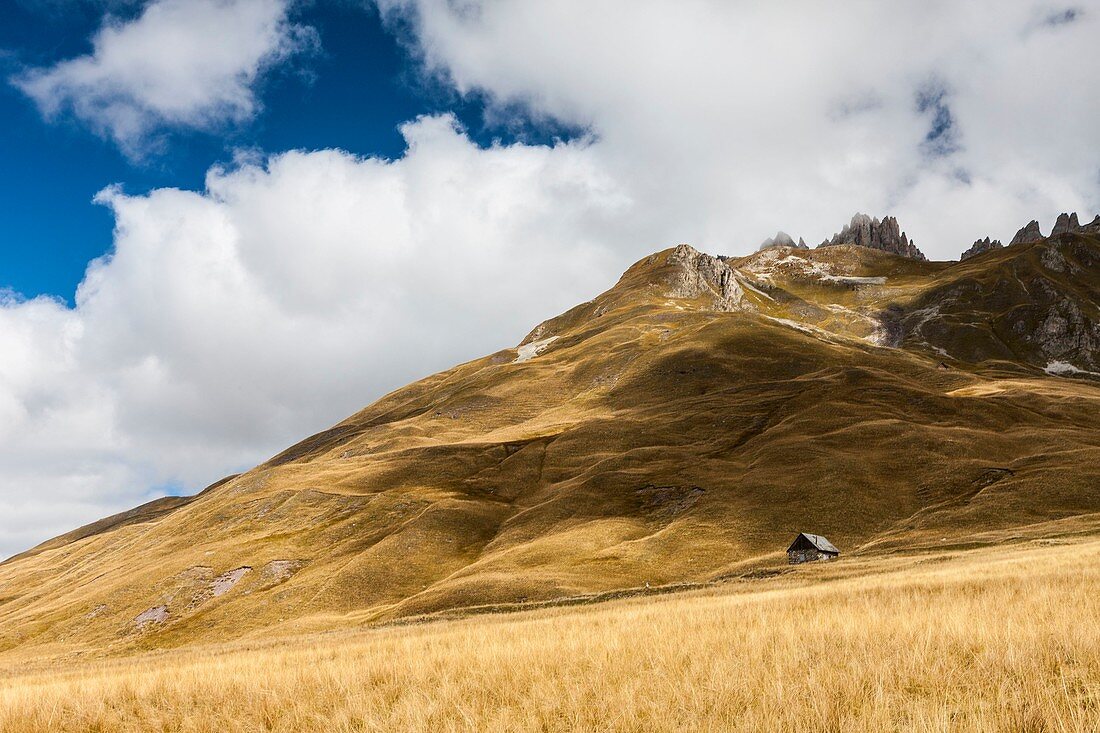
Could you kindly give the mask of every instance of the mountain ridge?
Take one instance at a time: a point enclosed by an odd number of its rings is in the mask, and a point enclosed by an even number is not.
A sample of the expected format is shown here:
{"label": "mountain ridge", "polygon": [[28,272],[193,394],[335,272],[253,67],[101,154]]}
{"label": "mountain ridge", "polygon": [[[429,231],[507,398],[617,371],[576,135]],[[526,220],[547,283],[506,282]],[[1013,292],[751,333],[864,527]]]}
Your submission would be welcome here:
{"label": "mountain ridge", "polygon": [[901,229],[895,217],[887,216],[881,220],[862,213],[856,213],[848,224],[830,239],[824,241],[818,246],[825,247],[846,244],[858,245],[922,261],[928,259],[923,254]]}
{"label": "mountain ridge", "polygon": [[952,263],[933,263],[848,243],[809,250],[780,246],[737,258],[719,258],[682,244],[638,260],[608,291],[538,325],[519,344],[409,384],[245,473],[222,480],[194,497],[137,509],[56,538],[0,565],[0,652],[30,647],[121,650],[384,621],[463,607],[534,602],[640,586],[700,582],[777,566],[790,536],[805,530],[827,535],[847,555],[972,541],[1099,513],[1100,436],[1100,236],[1073,230]]}

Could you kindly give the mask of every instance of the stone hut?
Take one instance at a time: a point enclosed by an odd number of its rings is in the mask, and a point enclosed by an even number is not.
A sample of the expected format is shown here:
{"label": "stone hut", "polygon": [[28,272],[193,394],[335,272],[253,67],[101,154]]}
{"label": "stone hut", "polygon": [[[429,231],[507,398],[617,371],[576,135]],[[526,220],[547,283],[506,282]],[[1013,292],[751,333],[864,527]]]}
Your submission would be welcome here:
{"label": "stone hut", "polygon": [[814,561],[826,561],[836,558],[839,554],[838,548],[822,536],[808,533],[800,533],[787,550],[790,565]]}

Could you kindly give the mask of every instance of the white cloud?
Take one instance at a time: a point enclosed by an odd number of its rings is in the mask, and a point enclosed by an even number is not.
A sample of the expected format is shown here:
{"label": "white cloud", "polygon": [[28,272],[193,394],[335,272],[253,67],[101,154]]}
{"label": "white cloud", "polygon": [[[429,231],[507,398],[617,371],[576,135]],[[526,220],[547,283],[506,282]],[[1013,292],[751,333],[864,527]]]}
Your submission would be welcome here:
{"label": "white cloud", "polygon": [[134,19],[126,22],[108,17],[92,40],[93,52],[49,67],[26,70],[11,81],[36,102],[44,115],[52,118],[68,110],[103,135],[114,139],[129,155],[138,156],[157,141],[156,132],[168,128],[213,129],[225,124],[249,120],[260,106],[254,88],[264,71],[317,44],[315,31],[288,21],[289,0],[154,0]]}
{"label": "white cloud", "polygon": [[212,170],[204,192],[163,189],[135,197],[110,188],[100,198],[113,209],[117,222],[113,254],[90,264],[73,309],[49,299],[0,302],[0,546],[2,555],[150,497],[149,487],[177,484],[193,489],[260,460],[415,378],[517,343],[537,323],[609,287],[633,255],[608,233],[631,204],[592,162],[588,143],[478,148],[446,117],[427,117],[403,126],[409,149],[399,160],[362,159],[340,151],[292,152],[230,170]]}
{"label": "white cloud", "polygon": [[[683,240],[717,253],[746,253],[778,228],[814,242],[834,233],[855,210],[896,215],[930,257],[954,257],[980,235],[1006,238],[1033,215],[1048,226],[1061,209],[1093,213],[1100,199],[1100,62],[1095,39],[1100,10],[1031,2],[729,2],[625,0],[598,3],[380,0],[385,12],[409,17],[426,64],[462,91],[485,93],[503,116],[516,106],[590,128],[592,139],[548,147],[517,145],[479,149],[444,117],[423,118],[403,127],[409,151],[399,160],[362,159],[339,151],[295,152],[210,173],[204,192],[161,189],[139,197],[108,188],[101,197],[117,217],[114,254],[91,265],[71,310],[56,301],[0,299],[0,543],[0,552],[14,550],[140,500],[154,487],[177,483],[192,489],[260,459],[420,375],[514,344],[534,324],[602,291],[636,258]],[[185,7],[270,9],[271,30],[233,70],[199,87],[179,111],[126,61],[120,95],[98,70],[115,57],[115,30],[102,32],[93,55],[41,73],[40,87],[127,145],[166,124],[212,125],[254,112],[253,83],[264,67],[297,46],[281,5],[197,1]]]}
{"label": "white cloud", "polygon": [[[953,258],[979,236],[1009,237],[1033,215],[1050,226],[1058,211],[1078,209],[1091,214],[1100,206],[1100,94],[1099,5],[1092,0],[1072,6],[1032,0],[857,2],[842,3],[609,0],[600,3],[478,0],[378,0],[385,13],[412,20],[416,47],[429,67],[464,92],[483,91],[503,107],[525,104],[536,112],[587,126],[599,137],[592,153],[613,177],[628,184],[653,237],[659,241],[687,240],[713,252],[745,253],[778,228],[817,243],[838,229],[854,211],[896,215],[930,257]],[[937,90],[954,126],[938,144],[926,142],[939,108],[918,103],[919,92]]]}

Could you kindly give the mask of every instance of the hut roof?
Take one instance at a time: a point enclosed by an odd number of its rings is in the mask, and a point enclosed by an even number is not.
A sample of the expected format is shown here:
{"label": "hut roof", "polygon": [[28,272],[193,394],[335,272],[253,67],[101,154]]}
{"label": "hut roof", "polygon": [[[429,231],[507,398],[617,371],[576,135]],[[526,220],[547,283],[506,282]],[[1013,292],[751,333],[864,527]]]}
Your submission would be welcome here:
{"label": "hut roof", "polygon": [[839,554],[838,548],[822,536],[808,533],[800,533],[787,551],[791,551],[797,549],[800,538],[804,538],[815,548],[819,551]]}

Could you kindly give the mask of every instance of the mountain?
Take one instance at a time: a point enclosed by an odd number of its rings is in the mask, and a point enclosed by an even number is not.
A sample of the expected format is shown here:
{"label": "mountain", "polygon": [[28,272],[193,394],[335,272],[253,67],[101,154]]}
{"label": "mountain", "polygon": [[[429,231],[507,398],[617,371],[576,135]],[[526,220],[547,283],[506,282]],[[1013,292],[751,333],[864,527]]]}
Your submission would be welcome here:
{"label": "mountain", "polygon": [[927,259],[901,229],[895,217],[888,216],[881,220],[857,212],[852,218],[849,224],[831,238],[822,242],[821,247],[849,244],[862,246],[923,261]]}
{"label": "mountain", "polygon": [[933,262],[842,242],[818,249],[770,248],[745,257],[717,258],[682,245],[648,256],[630,267],[611,290],[537,326],[520,344],[415,382],[243,474],[226,478],[193,497],[163,499],[49,541],[0,565],[0,650],[15,654],[32,647],[63,654],[279,635],[476,607],[493,608],[643,587],[784,572],[786,544],[801,530],[825,535],[848,557],[991,544],[1012,537],[1038,537],[1061,523],[1089,524],[1100,513],[1100,233],[1083,228],[951,263]]}
{"label": "mountain", "polygon": [[796,244],[793,238],[789,235],[781,230],[774,236],[765,239],[758,248],[759,251],[775,247],[796,247],[802,249],[808,248],[801,236]]}

